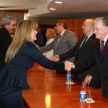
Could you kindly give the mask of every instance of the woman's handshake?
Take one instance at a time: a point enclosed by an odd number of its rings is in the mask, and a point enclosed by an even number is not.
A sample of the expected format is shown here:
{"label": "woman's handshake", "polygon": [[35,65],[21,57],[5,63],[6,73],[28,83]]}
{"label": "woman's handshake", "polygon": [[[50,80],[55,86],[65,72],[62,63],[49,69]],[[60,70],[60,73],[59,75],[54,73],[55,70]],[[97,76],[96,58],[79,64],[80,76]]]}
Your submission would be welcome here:
{"label": "woman's handshake", "polygon": [[65,70],[67,71],[71,71],[73,67],[74,69],[75,67],[74,63],[73,63],[69,61],[65,61]]}

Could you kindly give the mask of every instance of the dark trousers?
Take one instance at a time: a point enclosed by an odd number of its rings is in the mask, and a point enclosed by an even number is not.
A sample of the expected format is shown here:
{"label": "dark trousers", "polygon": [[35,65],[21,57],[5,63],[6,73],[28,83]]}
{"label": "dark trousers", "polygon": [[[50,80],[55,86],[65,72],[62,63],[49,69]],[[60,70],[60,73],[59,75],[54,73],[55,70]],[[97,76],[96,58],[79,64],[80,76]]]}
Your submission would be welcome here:
{"label": "dark trousers", "polygon": [[22,88],[18,88],[10,87],[0,86],[0,100],[3,108],[24,108],[24,104],[22,96]]}

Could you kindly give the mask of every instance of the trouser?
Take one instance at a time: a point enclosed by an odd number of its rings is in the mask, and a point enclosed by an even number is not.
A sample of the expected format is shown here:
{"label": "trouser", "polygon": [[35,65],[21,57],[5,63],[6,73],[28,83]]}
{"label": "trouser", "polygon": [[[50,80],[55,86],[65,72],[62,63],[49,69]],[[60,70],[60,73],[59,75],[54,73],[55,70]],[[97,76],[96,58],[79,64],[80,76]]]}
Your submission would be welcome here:
{"label": "trouser", "polygon": [[7,87],[2,85],[1,87],[0,85],[0,100],[2,104],[3,108],[24,108],[24,104],[22,96],[22,88],[21,88]]}

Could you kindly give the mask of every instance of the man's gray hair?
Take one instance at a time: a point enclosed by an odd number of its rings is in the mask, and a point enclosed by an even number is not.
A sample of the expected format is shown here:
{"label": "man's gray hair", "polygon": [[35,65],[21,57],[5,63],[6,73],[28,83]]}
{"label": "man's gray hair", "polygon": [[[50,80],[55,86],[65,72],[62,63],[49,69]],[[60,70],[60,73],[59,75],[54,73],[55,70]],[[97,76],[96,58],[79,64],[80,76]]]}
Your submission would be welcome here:
{"label": "man's gray hair", "polygon": [[1,26],[4,27],[7,25],[5,24],[10,24],[12,20],[16,21],[16,19],[14,17],[10,16],[9,17],[8,15],[4,17],[1,22]]}
{"label": "man's gray hair", "polygon": [[101,20],[104,26],[108,26],[108,17],[98,17],[100,18],[96,18],[95,21],[96,22]]}

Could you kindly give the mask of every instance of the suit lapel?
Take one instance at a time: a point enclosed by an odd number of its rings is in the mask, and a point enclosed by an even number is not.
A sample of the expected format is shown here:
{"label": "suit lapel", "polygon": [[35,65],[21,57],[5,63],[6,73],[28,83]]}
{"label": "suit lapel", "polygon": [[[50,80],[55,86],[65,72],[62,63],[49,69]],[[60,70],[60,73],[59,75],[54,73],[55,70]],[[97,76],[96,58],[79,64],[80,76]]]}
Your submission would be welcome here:
{"label": "suit lapel", "polygon": [[96,49],[95,49],[97,53],[96,55],[100,58],[99,59],[101,58],[100,45],[100,41],[99,39],[96,45]]}
{"label": "suit lapel", "polygon": [[54,45],[54,49],[58,48],[57,47],[59,36],[58,34],[55,39]]}
{"label": "suit lapel", "polygon": [[58,34],[58,38],[56,44],[57,44],[56,48],[59,46],[63,39],[67,31],[66,29],[65,31],[61,37],[58,43],[59,36]]}
{"label": "suit lapel", "polygon": [[67,30],[65,30],[65,31],[61,37],[58,44],[60,44],[60,41],[61,43],[63,39],[66,34]]}
{"label": "suit lapel", "polygon": [[104,47],[103,53],[101,59],[103,58],[108,49],[108,39]]}
{"label": "suit lapel", "polygon": [[84,35],[79,41],[79,42],[76,54],[78,54],[80,49],[80,46],[85,37]]}
{"label": "suit lapel", "polygon": [[[81,46],[79,50],[85,49],[83,48],[92,41],[95,37],[94,33],[87,41],[84,45]],[[84,38],[83,37],[83,39],[84,39]],[[82,41],[83,41],[83,40],[82,39]]]}

